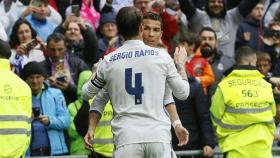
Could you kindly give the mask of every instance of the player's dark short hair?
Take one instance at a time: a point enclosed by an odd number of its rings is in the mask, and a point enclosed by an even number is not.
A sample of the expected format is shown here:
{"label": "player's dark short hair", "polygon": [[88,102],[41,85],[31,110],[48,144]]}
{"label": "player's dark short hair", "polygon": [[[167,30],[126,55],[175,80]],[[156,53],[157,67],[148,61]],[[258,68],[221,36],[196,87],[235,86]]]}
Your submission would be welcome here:
{"label": "player's dark short hair", "polygon": [[139,33],[139,29],[142,23],[143,17],[141,11],[135,7],[123,7],[118,13],[116,19],[116,21],[119,33],[126,39],[129,39],[138,35]]}

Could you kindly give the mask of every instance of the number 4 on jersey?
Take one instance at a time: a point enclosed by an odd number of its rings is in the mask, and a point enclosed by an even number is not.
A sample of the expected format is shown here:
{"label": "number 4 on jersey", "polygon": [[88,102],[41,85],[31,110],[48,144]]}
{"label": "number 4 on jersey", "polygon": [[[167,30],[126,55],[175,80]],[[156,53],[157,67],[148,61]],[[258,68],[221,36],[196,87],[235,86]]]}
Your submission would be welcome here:
{"label": "number 4 on jersey", "polygon": [[132,68],[128,68],[126,69],[125,70],[125,88],[128,94],[133,95],[135,95],[135,102],[136,106],[138,104],[142,104],[142,95],[144,92],[144,87],[142,85],[142,73],[135,73],[135,87],[131,87],[133,86],[132,83]]}

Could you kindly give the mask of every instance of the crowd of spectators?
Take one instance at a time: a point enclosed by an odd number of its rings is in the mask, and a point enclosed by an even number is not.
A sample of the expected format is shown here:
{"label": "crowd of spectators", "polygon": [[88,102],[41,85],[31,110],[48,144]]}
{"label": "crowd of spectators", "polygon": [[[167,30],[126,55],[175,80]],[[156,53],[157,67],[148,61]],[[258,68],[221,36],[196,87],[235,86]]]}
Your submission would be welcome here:
{"label": "crowd of spectators", "polygon": [[[175,102],[181,120],[190,133],[190,141],[188,145],[181,148],[173,147],[177,150],[200,149],[206,146],[213,148],[217,145],[210,120],[210,110],[211,98],[215,91],[218,84],[231,70],[235,63],[235,52],[239,47],[248,46],[257,52],[257,67],[267,81],[272,83],[276,102],[279,109],[280,101],[280,59],[280,1],[276,0],[163,0],[32,0],[0,0],[0,39],[10,45],[11,51],[9,60],[13,72],[22,78],[30,87],[33,93],[32,106],[39,111],[39,116],[36,116],[33,110],[32,129],[32,135],[28,154],[32,156],[76,154],[91,154],[86,151],[77,152],[81,145],[83,135],[75,131],[74,119],[80,108],[85,104],[80,95],[81,84],[86,81],[80,82],[83,73],[87,73],[86,78],[90,77],[88,70],[92,70],[94,66],[103,56],[121,46],[124,40],[118,33],[116,22],[116,16],[119,9],[125,6],[134,6],[140,9],[142,13],[153,12],[162,18],[159,30],[153,29],[152,33],[161,32],[157,35],[146,34],[143,40],[148,45],[165,49],[172,57],[176,46],[181,45],[188,51],[188,59],[185,65],[190,85],[190,95],[187,101],[183,102],[175,98]],[[275,141],[280,140],[280,126],[275,135]],[[95,151],[105,157],[111,157],[108,153],[97,150]],[[277,113],[275,120],[276,125],[280,122],[280,114]],[[113,149],[112,142],[106,142],[111,145],[109,152]],[[73,6],[79,6],[78,14]]]}

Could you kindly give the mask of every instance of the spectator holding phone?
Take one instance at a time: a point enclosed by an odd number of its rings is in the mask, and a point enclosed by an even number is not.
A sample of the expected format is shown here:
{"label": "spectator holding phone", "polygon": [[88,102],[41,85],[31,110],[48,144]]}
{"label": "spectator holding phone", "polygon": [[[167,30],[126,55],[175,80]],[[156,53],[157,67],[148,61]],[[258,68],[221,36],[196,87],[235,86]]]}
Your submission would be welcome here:
{"label": "spectator holding phone", "polygon": [[37,34],[35,30],[34,30],[29,22],[25,20],[19,19],[14,25],[10,38],[10,44],[12,49],[11,51],[12,53],[10,58],[10,62],[13,68],[13,70],[16,74],[20,75],[25,64],[26,64],[31,61],[35,61],[40,62],[45,60],[44,52],[45,50],[45,46],[41,41],[40,39],[36,37]]}
{"label": "spectator holding phone", "polygon": [[58,14],[55,15],[57,16],[50,16],[56,13],[55,12],[53,9],[53,12],[51,8],[49,5],[49,1],[47,0],[31,0],[30,4],[25,10],[22,14],[22,19],[26,19],[32,26],[37,33],[40,38],[45,42],[46,42],[48,36],[53,32],[57,25],[58,26],[60,24],[61,20],[56,20],[55,17],[62,17]]}
{"label": "spectator holding phone", "polygon": [[46,76],[46,72],[44,68],[40,63],[36,62],[30,62],[24,67],[23,72],[23,78],[31,89],[32,93],[32,110],[33,108],[31,127],[32,132],[31,141],[27,155],[36,156],[64,155],[68,153],[68,150],[65,141],[64,134],[63,130],[67,129],[70,124],[70,119],[68,111],[66,107],[66,103],[62,92],[58,89],[50,87],[48,84],[44,83]]}
{"label": "spectator holding phone", "polygon": [[66,9],[66,16],[68,16],[71,14],[81,18],[94,29],[95,32],[97,28],[98,27],[100,18],[100,14],[97,10],[94,5],[94,1],[92,0],[80,0],[75,3],[75,2],[70,6]]}
{"label": "spectator holding phone", "polygon": [[48,57],[42,63],[47,70],[48,80],[50,85],[53,87],[60,89],[63,93],[65,97],[67,105],[68,104],[76,100],[77,96],[76,91],[76,86],[78,81],[78,77],[81,72],[89,69],[85,62],[76,56],[71,53],[68,53],[66,46],[66,40],[65,36],[59,33],[53,33],[48,37],[47,44]]}
{"label": "spectator holding phone", "polygon": [[64,34],[66,38],[66,43],[68,51],[72,54],[76,55],[84,61],[90,68],[95,63],[94,59],[96,55],[96,53],[98,49],[98,45],[97,38],[93,29],[90,25],[88,25],[79,17],[73,16],[75,15],[71,15],[66,18],[66,20],[60,26],[55,29],[55,32],[58,32]]}

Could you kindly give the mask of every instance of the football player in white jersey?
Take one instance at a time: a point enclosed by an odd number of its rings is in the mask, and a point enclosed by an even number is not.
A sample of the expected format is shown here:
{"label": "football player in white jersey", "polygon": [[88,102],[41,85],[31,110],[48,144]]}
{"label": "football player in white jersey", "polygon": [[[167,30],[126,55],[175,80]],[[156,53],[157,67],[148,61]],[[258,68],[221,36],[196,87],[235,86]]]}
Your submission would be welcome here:
{"label": "football player in white jersey", "polygon": [[[105,57],[99,64],[96,76],[83,87],[83,95],[85,99],[91,98],[104,87],[108,92],[114,108],[114,117],[111,123],[114,134],[114,141],[116,148],[114,156],[117,158],[122,157],[134,157],[138,158],[154,157],[158,158],[171,157],[171,148],[170,119],[165,112],[164,101],[165,83],[168,83],[174,94],[177,98],[184,100],[188,97],[189,89],[188,82],[181,79],[187,79],[184,67],[186,56],[185,51],[181,50],[175,53],[175,62],[179,73],[181,74],[182,78],[178,74],[172,59],[164,50],[147,46],[141,40],[141,36],[143,29],[141,12],[137,9],[133,7],[125,7],[120,10],[117,17],[117,24],[120,32],[126,40],[123,46]],[[97,107],[90,112],[89,129],[85,139],[86,146],[90,147],[90,141],[93,136],[93,130],[98,122],[102,108]],[[188,139],[187,132],[184,128],[181,134],[185,136],[182,137],[182,144],[186,144]],[[172,123],[175,127],[179,125],[181,121],[177,120]]]}

